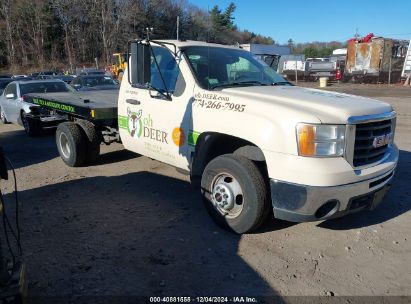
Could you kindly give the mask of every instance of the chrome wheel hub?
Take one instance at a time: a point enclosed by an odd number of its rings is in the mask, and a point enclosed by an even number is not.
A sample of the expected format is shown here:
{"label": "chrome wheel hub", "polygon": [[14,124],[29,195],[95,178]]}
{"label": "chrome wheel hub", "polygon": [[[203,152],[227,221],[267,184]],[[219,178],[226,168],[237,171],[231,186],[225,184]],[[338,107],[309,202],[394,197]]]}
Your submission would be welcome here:
{"label": "chrome wheel hub", "polygon": [[227,186],[223,184],[218,184],[215,188],[213,192],[213,197],[215,204],[216,204],[221,208],[225,210],[230,210],[233,208],[234,204],[233,195],[230,190]]}
{"label": "chrome wheel hub", "polygon": [[60,136],[60,141],[59,139],[60,145],[60,149],[63,155],[66,159],[69,159],[70,157],[71,151],[69,143],[67,136],[63,133],[61,133]]}
{"label": "chrome wheel hub", "polygon": [[234,217],[238,216],[241,212],[243,208],[243,191],[238,181],[232,176],[228,174],[219,174],[214,180],[212,186],[212,202],[216,209],[223,215],[230,217]]}

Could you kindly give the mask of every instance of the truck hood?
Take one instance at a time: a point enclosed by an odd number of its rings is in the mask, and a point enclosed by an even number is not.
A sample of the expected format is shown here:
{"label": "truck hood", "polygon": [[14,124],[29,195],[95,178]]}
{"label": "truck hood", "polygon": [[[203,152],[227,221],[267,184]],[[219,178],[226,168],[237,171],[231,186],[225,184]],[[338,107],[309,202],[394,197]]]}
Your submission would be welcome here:
{"label": "truck hood", "polygon": [[319,120],[323,123],[336,123],[345,124],[350,116],[360,116],[385,113],[393,110],[391,106],[387,103],[372,99],[348,94],[331,92],[314,89],[308,89],[295,86],[251,86],[253,87],[230,88],[224,89],[220,92],[232,99],[247,103],[250,107],[257,104],[257,110],[272,105],[272,110],[276,112],[276,109],[287,108],[291,110],[298,111],[315,116]]}

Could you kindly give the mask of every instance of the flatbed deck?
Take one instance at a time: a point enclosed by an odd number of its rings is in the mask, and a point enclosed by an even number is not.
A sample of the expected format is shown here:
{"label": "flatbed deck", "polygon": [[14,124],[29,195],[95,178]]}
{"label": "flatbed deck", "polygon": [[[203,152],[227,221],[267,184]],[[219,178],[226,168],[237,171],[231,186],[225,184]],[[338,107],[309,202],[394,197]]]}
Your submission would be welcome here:
{"label": "flatbed deck", "polygon": [[26,95],[26,101],[60,114],[66,114],[91,121],[98,124],[112,120],[113,121],[117,122],[117,104],[119,91],[115,90],[103,90],[99,91],[73,92],[51,93],[34,93]]}

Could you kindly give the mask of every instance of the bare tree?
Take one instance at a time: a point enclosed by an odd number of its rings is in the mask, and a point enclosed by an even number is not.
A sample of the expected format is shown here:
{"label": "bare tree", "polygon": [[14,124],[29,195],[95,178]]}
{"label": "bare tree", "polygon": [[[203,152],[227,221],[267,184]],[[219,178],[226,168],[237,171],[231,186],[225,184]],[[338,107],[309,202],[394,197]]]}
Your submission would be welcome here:
{"label": "bare tree", "polygon": [[66,53],[69,62],[70,68],[73,71],[74,58],[72,48],[72,42],[70,33],[70,29],[76,17],[75,13],[77,12],[73,8],[75,8],[76,4],[74,0],[52,0],[52,7],[56,15],[60,21],[63,28],[65,36],[64,41]]}
{"label": "bare tree", "polygon": [[[238,30],[233,21],[233,15],[236,5],[231,5],[225,10],[216,9],[214,15],[218,17],[213,19],[209,12],[188,3],[188,0],[0,0],[0,34],[5,39],[0,39],[0,65],[6,61],[10,67],[15,67],[19,64],[28,65],[41,68],[69,64],[72,71],[77,63],[88,64],[93,64],[95,57],[101,60],[106,64],[110,62],[112,53],[126,51],[127,41],[144,36],[144,29],[149,26],[154,28],[153,37],[157,39],[169,39],[176,38],[177,24],[177,16],[180,21],[180,29],[179,36],[184,39],[209,41],[216,37],[215,33],[218,32],[218,41],[226,43],[245,42],[273,43],[271,38],[248,32]],[[216,31],[215,19],[225,26],[222,30]]]}
{"label": "bare tree", "polygon": [[15,47],[13,39],[12,29],[11,12],[11,0],[1,0],[0,5],[0,14],[4,19],[6,27],[6,33],[7,49],[8,59],[11,66],[15,66],[14,65],[16,61],[15,54]]}

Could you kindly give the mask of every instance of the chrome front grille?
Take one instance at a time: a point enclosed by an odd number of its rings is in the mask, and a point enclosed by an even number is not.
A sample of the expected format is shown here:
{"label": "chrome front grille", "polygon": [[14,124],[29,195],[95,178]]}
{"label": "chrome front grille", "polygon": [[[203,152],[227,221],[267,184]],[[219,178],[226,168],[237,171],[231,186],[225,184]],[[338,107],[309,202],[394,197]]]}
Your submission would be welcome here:
{"label": "chrome front grille", "polygon": [[389,146],[389,143],[385,143],[381,146],[375,144],[377,139],[391,134],[393,137],[394,129],[394,124],[392,118],[387,120],[375,121],[356,124],[355,138],[353,158],[353,167],[359,167],[371,164],[377,162],[382,159],[385,155]]}

